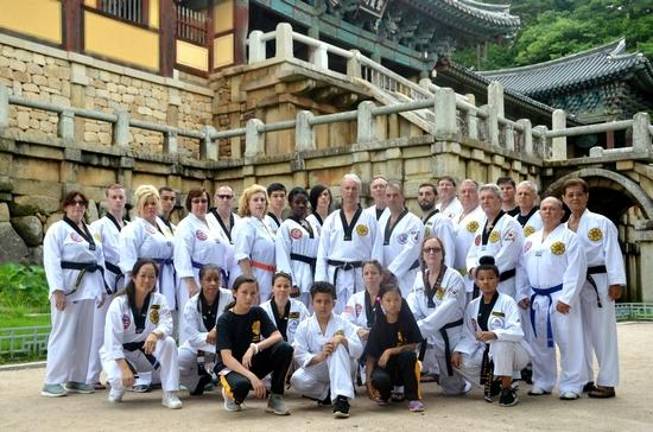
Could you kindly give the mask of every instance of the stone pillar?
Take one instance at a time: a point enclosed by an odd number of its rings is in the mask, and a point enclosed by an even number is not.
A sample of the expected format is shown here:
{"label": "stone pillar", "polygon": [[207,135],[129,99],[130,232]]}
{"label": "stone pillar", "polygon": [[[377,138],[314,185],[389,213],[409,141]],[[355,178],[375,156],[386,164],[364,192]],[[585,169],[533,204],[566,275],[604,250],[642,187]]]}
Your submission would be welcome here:
{"label": "stone pillar", "polygon": [[420,87],[424,88],[423,89],[428,91],[431,92],[431,87],[433,83],[432,82],[430,78],[426,77],[420,79],[419,82]]}
{"label": "stone pillar", "polygon": [[493,81],[488,87],[488,119],[487,117],[489,140],[492,146],[500,146],[499,133],[499,128],[498,117],[505,117],[504,110],[504,98],[503,87],[498,81]]}
{"label": "stone pillar", "polygon": [[[552,138],[552,160],[563,160],[567,159],[567,138],[565,137]],[[566,114],[564,110],[560,109],[556,109],[553,113],[552,118],[552,130],[554,131],[564,129],[566,128]]]}
{"label": "stone pillar", "polygon": [[504,129],[505,139],[505,146],[506,150],[513,151],[514,151],[515,147],[514,136],[514,129],[512,125],[506,125]]}
{"label": "stone pillar", "polygon": [[640,250],[639,259],[640,278],[639,283],[641,293],[641,298],[633,300],[650,303],[653,302],[653,284],[647,282],[653,280],[653,230],[651,226],[651,221],[645,221],[641,227],[636,226],[634,233],[633,240],[637,242]]}
{"label": "stone pillar", "polygon": [[303,110],[298,112],[296,119],[295,138],[296,150],[297,152],[314,150],[316,149],[315,132],[314,127],[309,123],[314,116],[309,110]]}
{"label": "stone pillar", "polygon": [[436,140],[441,141],[454,140],[457,134],[456,111],[456,95],[453,89],[449,88],[440,88],[435,91],[435,101],[434,105],[435,119],[435,123],[433,126],[432,132]]}
{"label": "stone pillar", "polygon": [[537,125],[533,130],[539,133],[539,137],[537,137],[537,145],[534,151],[535,155],[545,159],[549,157],[548,144],[548,140],[546,136],[548,129],[545,125]]}
{"label": "stone pillar", "polygon": [[[478,140],[478,118],[475,111],[470,110],[465,112],[465,121],[467,125],[468,133],[468,137],[474,140]],[[475,106],[475,95],[470,93],[465,95],[467,99],[470,104]]]}
{"label": "stone pillar", "polygon": [[317,68],[321,70],[329,70],[328,61],[328,57],[327,48],[325,44],[320,43],[317,47],[310,49],[309,54],[309,62]]}
{"label": "stone pillar", "polygon": [[170,131],[164,134],[163,149],[163,153],[171,155],[178,155],[178,139],[176,131]]}
{"label": "stone pillar", "polygon": [[293,48],[293,43],[292,26],[287,23],[279,23],[276,28],[276,58],[283,59],[290,59],[294,57]]}
{"label": "stone pillar", "polygon": [[129,112],[120,110],[115,112],[117,119],[116,123],[113,126],[113,145],[120,147],[125,147],[125,148],[129,146]]}
{"label": "stone pillar", "polygon": [[6,86],[0,83],[0,132],[9,125],[9,99],[8,90]]}
{"label": "stone pillar", "polygon": [[74,145],[75,135],[74,112],[70,110],[65,110],[59,114],[58,131],[58,135],[63,141],[65,145]]}
{"label": "stone pillar", "polygon": [[209,126],[205,126],[203,129],[204,137],[201,142],[200,147],[200,160],[206,160],[217,161],[219,155],[218,148],[218,144],[214,142],[212,136],[216,131],[215,127]]}
{"label": "stone pillar", "polygon": [[348,78],[352,79],[357,78],[362,78],[361,70],[361,66],[359,56],[360,58],[360,51],[356,50],[349,50],[352,54],[351,58],[347,60],[347,74]]}
{"label": "stone pillar", "polygon": [[640,112],[634,115],[632,146],[634,151],[650,151],[652,142],[651,137],[651,132],[649,131],[650,119],[648,112]]}
{"label": "stone pillar", "polygon": [[265,150],[264,135],[257,130],[265,125],[260,119],[249,119],[246,124],[245,157],[255,157],[263,154]]}
{"label": "stone pillar", "polygon": [[359,104],[357,110],[357,144],[363,144],[368,143],[376,139],[375,123],[372,111],[375,107],[375,103],[371,101],[364,101]]}
{"label": "stone pillar", "polygon": [[250,33],[249,38],[249,58],[248,63],[251,64],[261,62],[265,60],[266,56],[266,47],[265,42],[262,42],[261,39],[263,32],[259,30],[255,30]]}
{"label": "stone pillar", "polygon": [[521,119],[516,122],[523,128],[523,148],[520,150],[524,153],[529,156],[533,156],[533,146],[532,127],[530,119]]}

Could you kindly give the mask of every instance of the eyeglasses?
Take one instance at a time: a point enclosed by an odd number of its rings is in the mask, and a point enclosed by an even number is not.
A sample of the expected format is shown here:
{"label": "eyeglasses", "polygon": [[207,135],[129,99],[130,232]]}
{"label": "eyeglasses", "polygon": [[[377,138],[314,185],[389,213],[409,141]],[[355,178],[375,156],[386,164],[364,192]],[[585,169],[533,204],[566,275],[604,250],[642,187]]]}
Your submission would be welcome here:
{"label": "eyeglasses", "polygon": [[423,248],[423,253],[428,254],[433,253],[433,254],[437,253],[441,253],[442,251],[442,249],[440,248],[425,248],[424,250]]}
{"label": "eyeglasses", "polygon": [[71,204],[73,206],[77,205],[82,206],[86,206],[86,202],[82,200],[73,200]]}
{"label": "eyeglasses", "polygon": [[208,200],[204,198],[195,198],[197,199],[193,199],[190,201],[194,204],[204,204],[208,202]]}
{"label": "eyeglasses", "polygon": [[216,194],[217,198],[222,199],[232,199],[233,197],[233,195],[218,194],[217,196]]}

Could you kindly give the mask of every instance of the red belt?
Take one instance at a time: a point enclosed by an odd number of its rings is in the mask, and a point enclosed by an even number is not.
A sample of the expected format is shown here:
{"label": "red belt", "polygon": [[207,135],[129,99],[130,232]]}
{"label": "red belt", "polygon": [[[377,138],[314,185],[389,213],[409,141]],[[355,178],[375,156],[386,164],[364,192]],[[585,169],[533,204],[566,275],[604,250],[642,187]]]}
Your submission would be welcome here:
{"label": "red belt", "polygon": [[274,273],[276,270],[276,266],[270,265],[265,263],[252,260],[250,260],[250,265],[255,268]]}

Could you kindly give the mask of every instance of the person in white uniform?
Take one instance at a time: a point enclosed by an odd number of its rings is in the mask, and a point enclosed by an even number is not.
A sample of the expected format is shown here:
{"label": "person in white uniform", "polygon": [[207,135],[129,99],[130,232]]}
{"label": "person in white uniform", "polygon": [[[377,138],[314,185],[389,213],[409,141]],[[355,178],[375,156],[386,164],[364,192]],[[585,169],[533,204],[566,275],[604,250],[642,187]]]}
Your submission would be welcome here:
{"label": "person in white uniform", "polygon": [[439,197],[439,201],[436,207],[443,215],[453,221],[457,219],[462,211],[462,206],[456,195],[456,182],[454,178],[450,176],[442,176],[437,183],[437,192]]}
{"label": "person in white uniform", "polygon": [[283,214],[286,202],[287,189],[282,183],[272,183],[266,189],[268,200],[268,210],[265,216],[264,221],[273,234],[275,236],[278,229],[279,229],[284,219]]}
{"label": "person in white uniform", "polygon": [[386,191],[386,203],[388,211],[383,214],[379,222],[380,233],[383,237],[383,262],[388,271],[397,277],[404,298],[408,295],[412,288],[415,280],[415,276],[418,270],[420,253],[419,247],[422,243],[424,236],[424,226],[418,217],[408,210],[405,206],[405,200],[402,187],[398,182],[392,181],[387,184]]}
{"label": "person in white uniform", "polygon": [[[122,289],[125,283],[124,276],[119,266],[120,259],[119,248],[119,235],[126,222],[123,218],[126,201],[124,187],[119,184],[112,184],[106,188],[105,193],[107,212],[103,217],[92,223],[91,228],[100,236],[105,262],[105,280],[112,295]],[[93,340],[90,351],[89,368],[87,375],[86,382],[97,390],[105,389],[104,385],[100,383],[100,375],[102,368],[99,351],[103,343],[105,318],[111,299],[107,297],[97,308],[94,313],[93,324]]]}
{"label": "person in white uniform", "polygon": [[184,308],[184,317],[181,329],[181,339],[185,341],[178,349],[178,359],[180,384],[187,388],[191,395],[202,395],[206,386],[212,382],[215,377],[213,367],[216,361],[217,321],[227,305],[233,301],[232,291],[221,288],[221,275],[220,268],[213,264],[206,264],[199,270],[200,291],[189,299]]}
{"label": "person in white uniform", "polygon": [[447,258],[446,263],[449,267],[453,266],[456,254],[455,233],[453,220],[446,216],[436,207],[437,191],[435,186],[431,183],[424,183],[419,185],[417,201],[422,211],[422,221],[425,227],[425,236],[436,236],[442,240],[446,253]]}
{"label": "person in white uniform", "polygon": [[298,297],[307,307],[310,303],[310,287],[314,281],[319,239],[319,226],[309,221],[306,217],[308,202],[308,195],[304,189],[298,187],[292,189],[288,196],[291,212],[290,216],[283,222],[277,232],[275,241],[276,247],[276,262],[278,271],[289,274],[293,283],[293,297]]}
{"label": "person in white uniform", "polygon": [[496,184],[500,189],[501,193],[502,209],[503,211],[511,216],[516,216],[519,212],[519,208],[516,203],[515,199],[516,187],[516,183],[512,178],[507,176],[497,178]]}
{"label": "person in white uniform", "polygon": [[236,221],[241,218],[233,212],[233,207],[234,193],[231,187],[227,185],[221,185],[216,190],[214,197],[215,208],[210,209],[206,216],[206,220],[210,228],[216,236],[224,242],[230,245],[233,253],[233,241],[232,234]]}
{"label": "person in white uniform", "polygon": [[273,277],[272,297],[267,301],[261,304],[261,308],[266,312],[272,322],[280,332],[284,340],[290,344],[293,343],[295,334],[300,323],[311,315],[306,306],[300,301],[290,297],[291,289],[293,283],[290,275],[282,272],[277,272]]}
{"label": "person in white uniform", "polygon": [[152,373],[153,382],[160,381],[163,390],[162,405],[172,409],[182,408],[182,403],[177,396],[178,386],[178,360],[176,343],[171,336],[173,328],[172,317],[164,295],[154,292],[158,270],[156,263],[151,260],[138,260],[130,272],[132,276],[124,290],[112,300],[106,319],[104,344],[100,351],[103,368],[107,376],[107,381],[111,388],[108,398],[109,402],[117,403],[122,401],[126,388],[133,386],[138,375],[145,371]]}
{"label": "person in white uniform", "polygon": [[514,370],[521,370],[530,361],[531,349],[524,339],[518,306],[513,298],[496,290],[499,284],[499,270],[494,264],[494,259],[490,256],[484,256],[480,260],[475,273],[475,282],[482,294],[470,302],[465,311],[463,337],[456,346],[452,358],[452,364],[471,384],[484,386],[484,397],[489,402],[493,402],[493,397],[500,393],[499,404],[505,407],[512,406],[518,403],[517,391],[512,386],[512,375]]}
{"label": "person in white uniform", "polygon": [[375,217],[368,213],[364,213],[359,204],[359,193],[361,189],[361,180],[356,174],[346,174],[341,184],[342,208],[331,213],[324,222],[319,242],[316,270],[316,281],[331,281],[336,288],[337,299],[335,309],[337,315],[342,312],[350,296],[363,288],[362,275],[362,263],[373,258],[383,263],[383,239]]}
{"label": "person in white uniform", "polygon": [[174,223],[172,223],[172,214],[176,205],[177,195],[175,190],[167,186],[161,186],[158,191],[160,202],[160,212],[157,218],[157,225],[159,226],[159,230],[169,239],[173,238],[175,233],[176,227]]}
{"label": "person in white uniform", "polygon": [[494,257],[496,265],[500,272],[500,278],[499,291],[515,299],[515,271],[523,243],[523,235],[521,227],[517,221],[501,209],[501,192],[497,185],[493,184],[482,185],[479,191],[481,206],[486,216],[486,221],[484,225],[479,227],[475,234],[474,242],[470,248],[466,259],[467,271],[475,278],[474,271],[481,257],[488,255]]}
{"label": "person in white uniform", "polygon": [[[626,282],[624,261],[619,242],[617,229],[613,222],[601,215],[590,211],[587,207],[589,196],[589,187],[583,179],[575,178],[567,181],[563,186],[563,200],[572,212],[566,226],[576,233],[585,253],[588,267],[586,280],[580,295],[584,335],[585,369],[584,378],[587,384],[585,390],[589,391],[589,396],[596,398],[608,398],[616,396],[614,388],[619,384],[619,365],[615,305],[615,301],[621,297],[622,289]],[[594,385],[592,365],[594,353],[598,361],[599,371]]]}
{"label": "person in white uniform", "polygon": [[373,177],[369,187],[370,194],[374,203],[363,211],[371,213],[379,222],[385,212],[387,204],[386,203],[386,188],[389,181],[384,176],[378,175]]}
{"label": "person in white uniform", "polygon": [[577,399],[582,392],[584,359],[582,337],[582,321],[579,297],[585,278],[586,263],[584,253],[576,235],[561,223],[564,212],[562,202],[554,197],[548,197],[542,201],[540,210],[543,222],[543,228],[530,235],[525,242],[517,270],[517,282],[519,306],[529,308],[532,334],[531,345],[533,352],[533,386],[529,394],[537,396],[551,393],[557,379],[557,363],[554,342],[558,345],[561,357],[560,396],[563,400]]}
{"label": "person in white uniform", "polygon": [[[65,214],[63,220],[56,222],[47,230],[43,244],[43,263],[49,290],[51,307],[51,330],[48,341],[45,379],[41,394],[50,397],[64,396],[68,393],[93,393],[93,386],[86,384],[92,338],[92,324],[95,305],[107,295],[104,277],[104,258],[99,235],[86,225],[83,220],[89,200],[79,191],[71,191],[64,198],[62,205]],[[69,353],[77,353],[73,358]]]}
{"label": "person in white uniform", "polygon": [[264,220],[268,205],[266,188],[256,184],[245,189],[239,200],[239,214],[241,218],[236,224],[233,234],[235,253],[235,259],[239,266],[239,273],[248,277],[253,277],[258,281],[260,298],[258,304],[270,297],[272,282],[272,277],[276,270],[275,236]]}
{"label": "person in white uniform", "polygon": [[426,344],[421,351],[425,373],[435,374],[439,371],[439,383],[445,395],[456,395],[464,393],[467,389],[461,375],[453,370],[451,364],[451,354],[460,339],[462,334],[464,309],[466,305],[465,300],[465,289],[463,279],[458,272],[444,264],[444,251],[441,240],[435,236],[425,239],[421,247],[421,270],[418,274],[412,291],[407,298],[407,302],[417,322]]}
{"label": "person in white uniform", "polygon": [[537,186],[534,182],[526,180],[517,184],[516,195],[516,199],[519,211],[514,217],[520,224],[523,228],[523,233],[525,238],[529,237],[533,233],[541,229],[543,224],[540,214],[539,208],[536,204],[538,197],[538,190]]}
{"label": "person in white uniform", "polygon": [[312,187],[309,194],[309,200],[311,207],[311,212],[306,218],[312,225],[318,227],[317,233],[320,234],[322,228],[323,222],[329,214],[333,200],[331,192],[327,186],[319,184]]}
{"label": "person in white uniform", "polygon": [[291,377],[290,382],[297,392],[308,397],[316,400],[325,405],[333,404],[333,413],[336,418],[348,418],[350,408],[349,401],[355,397],[352,374],[355,362],[362,354],[363,348],[357,333],[357,327],[344,318],[334,313],[335,289],[330,282],[316,282],[311,289],[312,306],[315,312],[312,316],[300,324],[295,335],[294,346],[294,357],[300,367]]}
{"label": "person in white uniform", "polygon": [[358,335],[364,346],[368,335],[376,317],[375,310],[380,305],[379,292],[382,279],[383,269],[382,265],[376,260],[372,260],[364,262],[362,270],[365,289],[356,293],[350,297],[348,302],[341,315],[359,328]]}
{"label": "person in white uniform", "polygon": [[479,204],[479,198],[478,194],[479,184],[474,180],[470,179],[466,179],[461,182],[458,195],[464,210],[455,222],[454,232],[455,236],[455,257],[453,266],[462,276],[465,283],[466,299],[466,305],[472,299],[474,285],[472,276],[467,272],[466,259],[469,250],[474,241],[477,229],[484,225],[486,220],[486,216]]}

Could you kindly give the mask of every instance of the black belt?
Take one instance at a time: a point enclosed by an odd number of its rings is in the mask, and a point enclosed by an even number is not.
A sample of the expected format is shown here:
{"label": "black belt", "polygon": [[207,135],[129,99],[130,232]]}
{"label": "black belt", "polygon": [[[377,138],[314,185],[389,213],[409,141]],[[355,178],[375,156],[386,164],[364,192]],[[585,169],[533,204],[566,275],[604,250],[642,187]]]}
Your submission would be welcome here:
{"label": "black belt", "polygon": [[453,370],[451,364],[451,353],[450,344],[447,331],[445,330],[456,327],[462,326],[464,322],[462,318],[456,321],[451,322],[442,327],[439,331],[443,339],[445,347],[445,357],[447,366],[447,370],[448,376],[453,376]]}
{"label": "black belt", "polygon": [[597,296],[597,304],[599,308],[602,308],[602,304],[600,298],[597,285],[594,279],[591,275],[594,274],[603,274],[607,273],[607,269],[605,265],[598,265],[594,266],[588,267],[587,271],[586,278],[593,288]]}
{"label": "black belt", "polygon": [[160,365],[157,359],[151,354],[146,354],[144,350],[144,341],[139,342],[135,342],[125,343],[122,345],[124,349],[130,352],[141,351],[145,357],[155,370],[158,369]]}
{"label": "black belt", "polygon": [[97,271],[100,271],[102,275],[103,283],[107,292],[107,294],[111,294],[110,288],[106,284],[104,280],[104,268],[95,261],[85,262],[61,261],[60,264],[62,269],[71,270],[76,270],[80,271],[75,281],[74,287],[72,291],[65,295],[70,295],[74,293],[78,288],[83,278],[86,273],[93,273]]}
{"label": "black belt", "polygon": [[315,274],[316,265],[316,261],[317,261],[315,257],[310,257],[305,255],[294,253],[290,253],[290,259],[296,261],[302,262],[308,264],[309,264],[313,277]]}
{"label": "black belt", "polygon": [[502,272],[499,277],[499,281],[502,282],[510,279],[516,276],[516,270],[514,267],[513,269]]}
{"label": "black belt", "polygon": [[115,274],[116,276],[114,282],[114,288],[113,292],[115,293],[117,290],[118,283],[124,276],[124,275],[121,270],[117,265],[110,263],[112,262],[105,261],[105,265],[106,269],[107,270]]}
{"label": "black belt", "polygon": [[[330,265],[336,267],[333,280],[333,285],[336,286],[337,278],[339,270],[347,271],[354,270],[363,266],[363,261],[351,261],[351,262],[336,260],[328,259],[327,262]],[[356,292],[355,287],[355,282],[354,285],[354,293]]]}
{"label": "black belt", "polygon": [[484,396],[485,400],[491,400],[492,394],[491,386],[494,380],[493,372],[494,366],[492,361],[489,356],[490,345],[486,344],[482,359],[481,365],[480,378],[480,383],[484,389]]}

